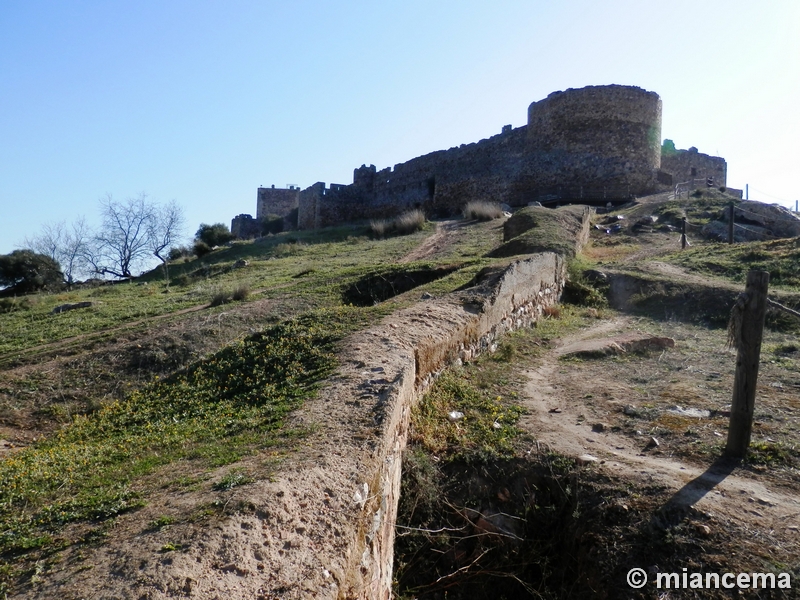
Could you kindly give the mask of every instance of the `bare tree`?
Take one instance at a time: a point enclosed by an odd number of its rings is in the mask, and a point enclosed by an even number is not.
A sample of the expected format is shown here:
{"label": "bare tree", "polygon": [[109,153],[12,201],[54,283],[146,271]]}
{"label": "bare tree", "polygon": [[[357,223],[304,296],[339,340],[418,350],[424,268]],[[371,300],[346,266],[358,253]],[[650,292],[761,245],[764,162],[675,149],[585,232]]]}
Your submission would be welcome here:
{"label": "bare tree", "polygon": [[87,268],[87,258],[92,233],[84,218],[80,218],[68,225],[63,221],[45,224],[41,233],[34,237],[25,239],[25,246],[49,257],[58,262],[62,270],[65,282],[69,287],[74,283],[76,278],[86,274]]}
{"label": "bare tree", "polygon": [[110,193],[100,200],[102,223],[101,228],[94,238],[94,244],[88,260],[96,274],[110,275],[120,278],[131,278],[133,270],[147,261],[149,256],[154,256],[161,261],[165,277],[169,277],[166,251],[181,240],[185,220],[182,207],[174,200],[162,205],[147,198],[146,194],[142,193],[135,197],[121,202],[114,200]]}
{"label": "bare tree", "polygon": [[95,272],[102,275],[110,275],[120,278],[132,278],[132,269],[142,263],[150,253],[150,232],[156,216],[156,206],[147,200],[146,194],[142,193],[137,197],[128,199],[122,202],[114,200],[110,193],[100,200],[101,207],[102,225],[95,238],[95,244],[90,261]]}
{"label": "bare tree", "polygon": [[153,215],[149,225],[148,236],[149,248],[153,255],[161,261],[166,285],[169,281],[168,270],[168,256],[164,254],[172,246],[179,243],[182,237],[185,220],[182,207],[173,200],[165,204],[154,208]]}

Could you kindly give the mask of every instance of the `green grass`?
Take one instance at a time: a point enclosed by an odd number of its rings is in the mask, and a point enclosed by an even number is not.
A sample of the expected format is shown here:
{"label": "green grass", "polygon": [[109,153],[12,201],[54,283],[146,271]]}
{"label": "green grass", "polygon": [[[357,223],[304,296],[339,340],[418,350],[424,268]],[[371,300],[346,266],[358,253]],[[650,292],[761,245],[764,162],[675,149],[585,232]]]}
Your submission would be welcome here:
{"label": "green grass", "polygon": [[[342,287],[374,269],[376,264],[393,265],[433,233],[432,226],[408,235],[379,240],[369,239],[366,225],[354,225],[311,231],[282,233],[216,250],[201,259],[179,260],[170,264],[169,271],[171,284],[167,293],[160,266],[133,282],[118,283],[51,294],[41,294],[18,299],[5,299],[0,309],[0,357],[75,336],[92,334],[192,307],[208,306],[218,295],[231,296],[239,289],[249,289],[245,300],[292,298],[306,306],[334,306],[341,303]],[[462,262],[471,265],[478,261],[475,271],[491,261],[480,258],[499,242],[500,231],[488,233],[483,229],[488,224],[473,224],[465,227],[457,242],[439,262]],[[92,307],[52,315],[51,310],[60,304],[93,301]],[[468,281],[473,274],[453,278],[453,289]],[[233,265],[239,258],[249,261],[249,266],[234,270]],[[441,283],[436,288],[439,293],[442,289]],[[213,310],[227,310],[224,306]]]}
{"label": "green grass", "polygon": [[[558,318],[542,317],[535,327],[505,335],[494,354],[484,354],[475,361],[466,365],[449,369],[437,379],[412,412],[411,442],[413,447],[449,460],[465,460],[513,456],[515,449],[514,443],[519,433],[516,424],[523,410],[515,403],[524,383],[515,366],[538,355],[550,340],[586,325],[589,321],[585,309],[573,306],[561,306]],[[453,421],[447,416],[454,411],[464,413],[462,418]]]}
{"label": "green grass", "polygon": [[[409,252],[433,232],[425,231],[385,240],[371,240],[366,237],[366,228],[359,226],[346,226],[311,232],[288,232],[214,251],[201,260],[179,261],[170,265],[171,286],[166,294],[160,267],[143,276],[135,283],[121,283],[54,294],[40,294],[23,303],[14,301],[10,311],[0,313],[0,356],[40,345],[128,324],[143,319],[169,314],[185,308],[207,305],[220,293],[232,295],[237,289],[249,288],[248,301],[264,298],[294,297],[314,306],[334,306],[338,304],[342,285],[348,278],[354,280],[377,264],[391,264]],[[88,301],[95,303],[91,307],[52,315],[51,310],[60,304]],[[233,264],[240,259],[251,261],[248,267],[233,270]]]}
{"label": "green grass", "polygon": [[675,200],[663,203],[657,208],[654,214],[659,217],[659,222],[680,226],[682,216],[686,218],[689,223],[696,226],[702,226],[713,220],[724,218],[725,212],[730,201],[738,205],[742,200],[715,190],[702,192],[702,196],[697,197],[693,196],[688,199]]}
{"label": "green grass", "polygon": [[[31,308],[0,315],[0,328],[4,334],[0,338],[0,355],[38,345],[162,314],[173,312],[202,302],[194,293],[172,294],[163,294],[154,286],[138,286],[134,284],[124,283],[111,286],[53,294],[40,294]],[[95,303],[90,308],[75,310],[53,315],[51,310],[61,304],[88,301]]]}
{"label": "green grass", "polygon": [[505,224],[506,236],[513,235],[510,239],[489,254],[494,257],[504,257],[541,252],[555,252],[566,257],[575,257],[577,242],[576,235],[581,228],[581,217],[584,206],[569,206],[554,210],[537,207],[529,207],[516,212]]}
{"label": "green grass", "polygon": [[[298,435],[283,429],[284,417],[314,391],[316,383],[330,373],[335,363],[334,342],[369,318],[366,310],[342,308],[310,314],[269,328],[236,343],[162,381],[156,381],[89,416],[76,418],[73,423],[48,439],[6,457],[0,464],[0,555],[7,557],[24,554],[36,549],[53,549],[64,543],[58,536],[65,525],[78,521],[101,521],[142,505],[148,497],[136,480],[176,461],[189,460],[209,468],[227,464],[266,447],[286,442],[285,435]],[[227,489],[245,482],[243,473],[232,471],[218,484]]]}
{"label": "green grass", "polygon": [[[504,403],[502,396],[493,396],[489,390],[476,388],[463,374],[448,372],[439,378],[416,411],[413,418],[414,438],[433,454],[445,454],[449,457],[461,456],[466,453],[488,456],[509,454],[513,448],[512,443],[518,432],[515,426],[522,410],[514,404]],[[453,422],[447,416],[452,412],[462,412],[464,416]]]}
{"label": "green grass", "polygon": [[[287,429],[285,417],[310,396],[335,365],[335,341],[391,311],[416,301],[420,293],[445,294],[466,285],[480,269],[494,261],[481,257],[500,240],[496,224],[468,224],[459,229],[456,241],[438,262],[407,263],[403,269],[446,264],[459,267],[448,275],[415,288],[412,293],[366,308],[346,306],[341,292],[380,265],[393,265],[433,233],[433,228],[383,240],[370,240],[365,226],[350,226],[310,232],[289,232],[213,251],[201,260],[178,261],[170,266],[171,284],[167,292],[159,269],[134,282],[39,295],[8,303],[8,311],[0,313],[0,356],[6,364],[28,350],[28,361],[36,360],[39,345],[79,335],[94,336],[76,343],[83,347],[115,339],[117,326],[147,334],[154,324],[133,322],[163,315],[168,321],[198,317],[171,315],[179,309],[202,306],[203,319],[232,309],[230,304],[207,308],[216,293],[248,289],[241,302],[274,299],[268,322],[283,321],[191,363],[177,361],[186,368],[146,383],[124,373],[103,373],[117,380],[122,393],[91,396],[91,383],[66,374],[62,384],[88,390],[90,410],[59,414],[60,429],[0,459],[0,596],[12,579],[69,545],[86,541],[69,532],[102,529],[118,515],[145,505],[150,495],[168,489],[222,494],[256,477],[251,469],[235,463],[268,449],[285,453],[307,432]],[[510,439],[515,409],[504,406],[487,425],[483,417],[470,417],[470,423],[483,429],[488,445]],[[54,383],[46,376],[37,372],[21,378],[9,377],[2,392],[11,397],[30,389],[46,389]],[[87,300],[95,302],[91,308],[50,315],[56,305]],[[489,410],[497,401],[483,389],[471,399]],[[167,527],[169,516],[154,520],[151,527]],[[250,261],[247,267],[232,268],[239,258]]]}
{"label": "green grass", "polygon": [[797,239],[783,239],[765,242],[751,242],[728,245],[720,243],[706,244],[668,255],[665,260],[697,272],[727,278],[737,282],[745,282],[748,270],[762,270],[770,272],[770,285],[777,285],[794,288],[800,288],[800,246]]}

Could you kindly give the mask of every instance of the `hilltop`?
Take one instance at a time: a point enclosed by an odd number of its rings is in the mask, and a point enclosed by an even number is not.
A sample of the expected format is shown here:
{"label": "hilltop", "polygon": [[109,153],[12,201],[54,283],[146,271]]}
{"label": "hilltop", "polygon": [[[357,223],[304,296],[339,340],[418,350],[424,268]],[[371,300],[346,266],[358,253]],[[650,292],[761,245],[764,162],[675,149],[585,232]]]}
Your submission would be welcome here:
{"label": "hilltop", "polygon": [[[772,296],[796,309],[800,303],[797,237],[726,245],[709,239],[732,196],[709,190],[687,200],[656,196],[599,216],[580,254],[583,208],[524,208],[509,219],[432,221],[413,234],[373,240],[365,223],[274,235],[213,251],[203,259],[172,263],[168,287],[157,270],[133,282],[13,299],[0,315],[0,451],[2,455],[2,587],[9,598],[104,596],[141,597],[335,597],[358,587],[342,567],[318,565],[328,554],[358,566],[349,540],[369,538],[369,531],[350,531],[371,508],[373,483],[361,498],[352,456],[372,456],[394,389],[417,389],[423,396],[413,413],[400,508],[396,561],[397,591],[423,597],[470,588],[472,596],[507,584],[509,597],[537,589],[546,597],[617,597],[625,592],[624,575],[630,567],[790,572],[800,576],[794,517],[798,512],[799,325],[789,317],[771,315],[764,345],[751,458],[723,473],[711,469],[723,445],[735,357],[725,349],[727,316],[748,268],[766,268],[773,275]],[[436,368],[423,382],[388,376],[407,348],[463,320],[489,318],[500,286],[536,252],[555,251],[570,263],[561,305],[545,304],[535,325],[491,340],[480,357],[465,340],[443,371],[439,356],[415,356]],[[674,347],[593,356],[573,353],[582,343],[630,334],[674,340]],[[681,252],[677,227],[686,215],[691,247]],[[770,224],[742,224],[765,237],[777,233]],[[82,302],[90,306],[55,314],[54,307]],[[448,526],[447,538],[429,532]]]}

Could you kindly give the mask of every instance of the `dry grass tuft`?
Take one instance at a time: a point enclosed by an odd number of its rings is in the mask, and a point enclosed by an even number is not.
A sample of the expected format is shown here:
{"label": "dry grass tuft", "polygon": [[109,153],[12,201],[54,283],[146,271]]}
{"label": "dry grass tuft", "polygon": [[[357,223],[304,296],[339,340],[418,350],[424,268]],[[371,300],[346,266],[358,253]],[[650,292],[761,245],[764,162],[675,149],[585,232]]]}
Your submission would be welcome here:
{"label": "dry grass tuft", "polygon": [[374,238],[382,238],[386,235],[387,226],[389,222],[386,220],[370,220],[370,230]]}
{"label": "dry grass tuft", "polygon": [[424,226],[426,221],[424,213],[419,208],[402,214],[393,221],[393,225],[396,232],[401,235],[407,235],[422,229]]}
{"label": "dry grass tuft", "polygon": [[209,306],[214,307],[222,305],[231,301],[231,294],[225,291],[217,290],[212,294]]}
{"label": "dry grass tuft", "polygon": [[250,288],[248,284],[244,283],[238,286],[234,291],[231,298],[235,301],[242,301],[246,300],[250,293]]}
{"label": "dry grass tuft", "polygon": [[487,221],[504,217],[504,211],[498,203],[485,201],[470,201],[464,207],[462,212],[464,219],[471,220]]}
{"label": "dry grass tuft", "polygon": [[547,316],[553,318],[561,318],[561,311],[560,307],[556,306],[548,306],[543,309],[543,313]]}
{"label": "dry grass tuft", "polygon": [[420,209],[416,209],[408,211],[393,219],[372,220],[370,223],[370,230],[374,238],[382,238],[389,235],[407,235],[423,229],[426,222],[425,214]]}

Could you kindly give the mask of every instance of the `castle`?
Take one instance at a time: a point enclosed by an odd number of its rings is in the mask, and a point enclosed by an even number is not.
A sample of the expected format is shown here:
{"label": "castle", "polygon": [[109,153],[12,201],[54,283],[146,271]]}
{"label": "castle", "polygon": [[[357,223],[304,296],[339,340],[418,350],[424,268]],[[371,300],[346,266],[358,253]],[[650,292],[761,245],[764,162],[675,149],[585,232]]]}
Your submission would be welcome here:
{"label": "castle", "polygon": [[680,183],[697,181],[717,187],[726,186],[726,161],[698,152],[696,148],[678,151],[668,139],[661,145],[661,98],[655,93],[631,86],[607,85],[555,92],[529,106],[527,125],[516,128],[503,126],[501,133],[481,141],[431,153],[378,171],[374,165],[357,167],[350,185],[316,183],[307,188],[258,188],[256,218],[243,214],[233,218],[231,230],[236,237],[260,236],[265,220],[281,218],[285,229],[315,229],[357,219],[387,218],[412,208],[420,208],[429,216],[456,215],[469,200],[486,200],[518,207],[536,201],[546,204],[577,202],[603,205],[669,189]]}

